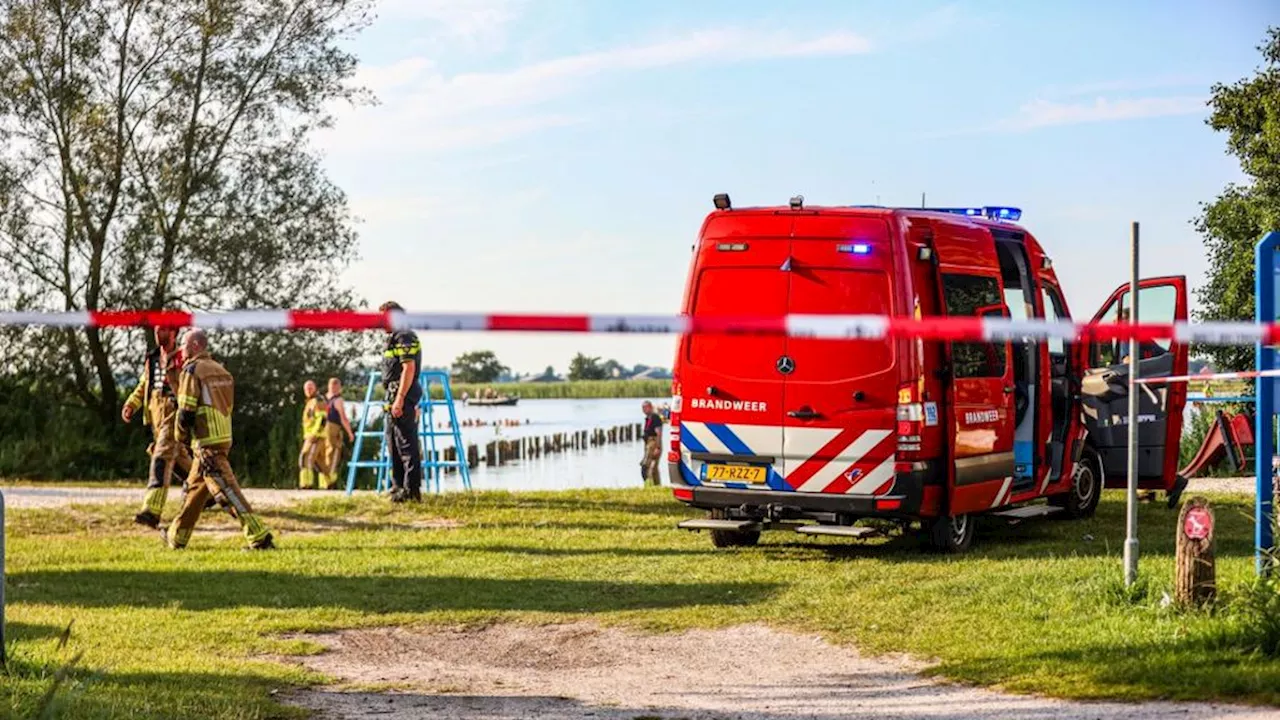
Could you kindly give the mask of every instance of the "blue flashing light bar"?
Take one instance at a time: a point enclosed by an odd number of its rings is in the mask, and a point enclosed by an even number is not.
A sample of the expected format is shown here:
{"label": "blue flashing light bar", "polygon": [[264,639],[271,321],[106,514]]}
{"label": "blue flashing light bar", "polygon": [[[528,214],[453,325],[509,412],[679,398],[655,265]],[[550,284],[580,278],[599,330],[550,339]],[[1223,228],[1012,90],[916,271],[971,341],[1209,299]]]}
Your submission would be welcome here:
{"label": "blue flashing light bar", "polygon": [[855,243],[851,244],[842,244],[837,246],[837,251],[842,252],[863,255],[869,254],[871,249],[869,244],[865,243]]}
{"label": "blue flashing light bar", "polygon": [[984,206],[982,207],[960,208],[921,208],[927,211],[955,214],[971,217],[983,217],[993,220],[1015,222],[1020,219],[1022,212],[1020,208],[1004,206]]}

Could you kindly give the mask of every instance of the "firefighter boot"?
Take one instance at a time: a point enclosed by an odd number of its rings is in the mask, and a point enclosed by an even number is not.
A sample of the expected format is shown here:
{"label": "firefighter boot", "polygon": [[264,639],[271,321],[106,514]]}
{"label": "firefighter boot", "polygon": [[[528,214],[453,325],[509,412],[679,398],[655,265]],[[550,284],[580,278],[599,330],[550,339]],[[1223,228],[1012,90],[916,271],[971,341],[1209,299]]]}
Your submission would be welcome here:
{"label": "firefighter boot", "polygon": [[331,490],[336,488],[337,484],[336,475],[332,472],[320,474],[320,487],[324,490]]}
{"label": "firefighter boot", "polygon": [[314,471],[308,468],[304,468],[299,470],[299,489],[312,489],[315,485]]}
{"label": "firefighter boot", "polygon": [[173,471],[170,464],[165,457],[152,457],[148,483],[144,496],[143,508],[134,518],[135,523],[155,529],[159,527],[163,511],[166,503],[168,491],[168,475]]}

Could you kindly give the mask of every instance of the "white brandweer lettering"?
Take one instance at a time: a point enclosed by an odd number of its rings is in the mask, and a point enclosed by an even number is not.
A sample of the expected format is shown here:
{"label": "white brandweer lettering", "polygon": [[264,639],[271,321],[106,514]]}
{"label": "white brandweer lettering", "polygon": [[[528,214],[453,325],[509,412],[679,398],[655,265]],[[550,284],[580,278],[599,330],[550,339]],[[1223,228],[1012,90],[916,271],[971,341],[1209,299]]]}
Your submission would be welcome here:
{"label": "white brandweer lettering", "polygon": [[691,399],[691,406],[696,409],[729,410],[743,412],[767,412],[767,403],[756,401],[728,400],[709,398],[695,398]]}
{"label": "white brandweer lettering", "polygon": [[999,419],[999,413],[995,410],[985,410],[981,411],[969,411],[965,413],[965,420],[966,424],[976,424],[994,422]]}

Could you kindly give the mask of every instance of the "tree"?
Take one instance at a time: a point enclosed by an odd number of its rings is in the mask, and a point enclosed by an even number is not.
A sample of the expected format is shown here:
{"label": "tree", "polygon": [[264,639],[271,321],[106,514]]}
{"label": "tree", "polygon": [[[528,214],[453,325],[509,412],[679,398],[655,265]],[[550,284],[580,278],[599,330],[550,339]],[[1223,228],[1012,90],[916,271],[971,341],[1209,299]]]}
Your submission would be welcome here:
{"label": "tree", "polygon": [[465,353],[455,359],[452,366],[453,376],[458,382],[469,383],[491,383],[497,380],[508,368],[500,363],[493,351],[484,350]]}
{"label": "tree", "polygon": [[[335,100],[363,101],[367,95],[349,85],[357,60],[338,44],[368,22],[369,0],[0,0],[0,274],[18,280],[0,290],[0,304],[15,309],[86,311],[117,308],[351,307],[356,298],[338,286],[338,274],[354,257],[356,239],[345,194],[328,180],[307,141],[312,131],[329,123],[327,109]],[[138,363],[139,333],[88,329],[10,331],[1,363],[10,368],[31,367],[57,377],[68,394],[109,422],[121,404],[116,372]],[[231,342],[246,355],[299,357],[318,343],[313,337],[274,338],[246,335]],[[331,336],[318,342],[338,356],[357,352],[349,337]]]}
{"label": "tree", "polygon": [[602,380],[607,378],[607,372],[599,357],[590,357],[579,352],[571,361],[568,373],[568,379],[573,381],[584,380]]}
{"label": "tree", "polygon": [[629,373],[627,369],[616,360],[611,359],[604,362],[603,367],[604,377],[609,378],[619,378],[626,377]]}
{"label": "tree", "polygon": [[[1253,76],[1229,85],[1214,84],[1210,104],[1212,112],[1207,122],[1214,130],[1227,133],[1227,152],[1238,158],[1249,182],[1229,185],[1215,201],[1206,205],[1194,224],[1204,238],[1209,264],[1206,284],[1195,291],[1201,307],[1196,314],[1197,320],[1253,320],[1255,312],[1254,281],[1254,247],[1264,232],[1280,227],[1280,28],[1268,28],[1267,39],[1259,48],[1265,62]],[[1196,350],[1213,361],[1216,368],[1223,371],[1253,369],[1255,352],[1252,346],[1228,347],[1205,346]]]}

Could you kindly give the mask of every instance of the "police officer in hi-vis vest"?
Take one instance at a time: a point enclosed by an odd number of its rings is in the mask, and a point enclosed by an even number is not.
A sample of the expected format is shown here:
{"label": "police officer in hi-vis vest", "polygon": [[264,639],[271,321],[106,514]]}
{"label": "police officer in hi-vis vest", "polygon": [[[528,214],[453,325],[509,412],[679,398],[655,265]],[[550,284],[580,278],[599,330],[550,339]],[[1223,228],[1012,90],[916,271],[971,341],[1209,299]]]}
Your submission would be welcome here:
{"label": "police officer in hi-vis vest", "polygon": [[[386,444],[391,461],[392,481],[391,502],[421,501],[422,469],[421,449],[419,441],[417,408],[423,393],[419,372],[421,365],[421,346],[417,335],[410,330],[388,331],[381,372],[382,382],[385,390],[384,423],[386,430]],[[379,308],[380,312],[404,310],[397,302],[385,302]]]}

